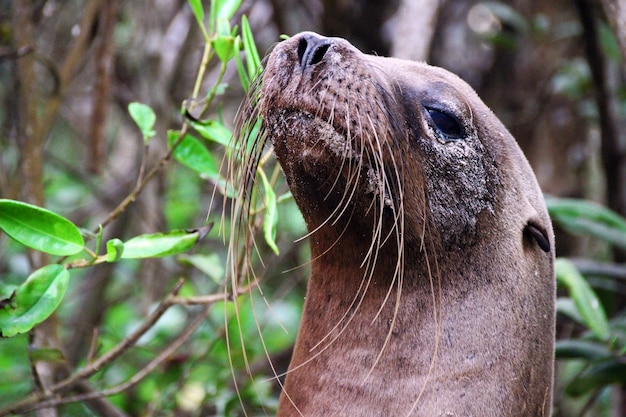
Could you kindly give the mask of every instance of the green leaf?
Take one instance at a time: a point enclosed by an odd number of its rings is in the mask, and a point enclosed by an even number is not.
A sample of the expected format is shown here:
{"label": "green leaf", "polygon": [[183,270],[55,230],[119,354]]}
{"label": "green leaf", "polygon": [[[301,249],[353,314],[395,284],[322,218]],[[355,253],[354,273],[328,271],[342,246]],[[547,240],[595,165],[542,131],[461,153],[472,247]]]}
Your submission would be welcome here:
{"label": "green leaf", "polygon": [[184,254],[180,256],[180,260],[190,264],[204,273],[212,279],[216,283],[221,285],[223,283],[224,275],[224,269],[222,261],[216,253],[207,255],[201,254],[194,254],[192,255]]}
{"label": "green leaf", "polygon": [[67,289],[69,281],[69,272],[61,265],[52,264],[44,267],[32,273],[23,284],[18,287],[10,300],[5,300],[4,306],[0,311],[0,333],[5,337],[11,337],[17,334],[27,332],[50,316],[56,309],[60,303]]}
{"label": "green leaf", "polygon": [[3,283],[0,279],[0,310],[6,304],[14,292],[18,287],[17,285],[11,284],[7,284]]}
{"label": "green leaf", "polygon": [[189,250],[201,239],[205,236],[212,227],[212,224],[201,228],[187,231],[183,230],[172,231],[167,233],[147,234],[138,236],[129,240],[124,243],[124,251],[122,255],[122,259],[136,259],[168,256],[177,254]]}
{"label": "green leaf", "polygon": [[235,38],[234,46],[235,52],[234,59],[235,57],[236,66],[240,80],[240,82],[245,92],[247,92],[249,88],[250,82],[250,78],[247,73],[242,61],[241,54],[243,44],[240,36]]}
{"label": "green leaf", "polygon": [[136,102],[131,102],[128,106],[129,113],[139,128],[144,138],[144,143],[148,143],[149,139],[155,135],[155,131],[153,130],[156,120],[156,116],[153,110],[148,106],[144,104]]}
{"label": "green leaf", "polygon": [[57,256],[66,256],[76,254],[84,248],[84,240],[79,230],[72,222],[57,214],[45,209],[25,203],[12,200],[0,199],[0,229],[13,239],[30,248]]}
{"label": "green leaf", "polygon": [[[241,137],[245,138],[246,153],[243,155],[234,155],[237,156],[243,156],[244,158],[250,154],[254,148],[257,143],[260,139],[259,135],[260,133],[263,121],[261,117],[257,117],[256,119],[247,121],[244,124],[241,129]],[[228,151],[238,151],[240,140],[237,140],[233,137],[226,145]]]}
{"label": "green leaf", "polygon": [[[202,4],[202,0],[187,0],[190,6],[198,24],[201,30],[205,42],[209,42],[209,35],[207,32],[204,22],[204,9]],[[212,1],[210,6],[213,6],[213,2]],[[212,11],[213,7],[211,7]]]}
{"label": "green leaf", "polygon": [[555,348],[556,358],[559,359],[576,359],[601,360],[610,358],[611,354],[607,347],[598,343],[592,341],[567,339],[569,340],[561,340],[556,342]]}
{"label": "green leaf", "polygon": [[228,20],[233,17],[236,12],[240,6],[242,0],[213,0],[216,4],[215,15],[216,19],[224,19]]}
{"label": "green leaf", "polygon": [[[219,177],[219,169],[218,165],[215,161],[213,156],[206,147],[192,135],[186,134],[182,141],[178,144],[173,153],[174,158],[182,164],[207,177],[213,179]],[[171,147],[178,137],[178,132],[174,131],[168,131],[168,141]]]}
{"label": "green leaf", "polygon": [[244,14],[241,21],[242,25],[241,31],[243,40],[249,79],[252,80],[256,77],[261,67],[261,61],[259,55],[253,36],[247,17]]}
{"label": "green leaf", "polygon": [[199,25],[199,26],[204,27],[204,9],[201,0],[188,0],[188,2],[197,21]]}
{"label": "green leaf", "polygon": [[572,320],[582,325],[585,325],[585,321],[581,315],[575,304],[573,299],[568,297],[558,297],[556,301],[556,310],[558,314],[564,315],[568,317]]}
{"label": "green leaf", "polygon": [[610,338],[610,331],[608,321],[602,305],[594,292],[585,279],[571,262],[563,258],[558,258],[555,263],[556,277],[558,283],[563,285],[567,288],[569,293],[575,304],[577,309],[585,324],[599,340],[606,341]]}
{"label": "green leaf", "polygon": [[586,235],[595,237],[613,244],[626,250],[626,220],[611,210],[599,204],[585,200],[553,198],[547,197],[546,202],[550,215],[555,222],[569,232],[578,235]]}
{"label": "green leaf", "polygon": [[202,138],[219,144],[225,147],[228,146],[233,133],[217,120],[197,121],[189,119],[191,125],[198,133]]}
{"label": "green leaf", "polygon": [[579,375],[566,388],[566,392],[570,395],[576,397],[605,386],[626,381],[626,364],[618,359],[611,359],[591,366]]}
{"label": "green leaf", "polygon": [[217,13],[216,12],[218,6],[218,1],[211,1],[210,4],[209,26],[209,33],[213,34],[214,33],[216,17]]}
{"label": "green leaf", "polygon": [[263,122],[261,117],[257,117],[253,124],[252,122],[244,126],[244,129],[249,132],[246,143],[247,154],[251,154],[250,153],[259,139],[259,134],[262,126],[262,122]]}
{"label": "green leaf", "polygon": [[259,169],[259,173],[262,180],[262,184],[264,192],[263,196],[265,207],[265,211],[263,227],[265,241],[275,254],[279,254],[279,250],[276,244],[276,238],[278,218],[278,211],[276,195],[263,171]]}
{"label": "green leaf", "polygon": [[301,317],[301,304],[293,300],[286,299],[280,301],[274,300],[270,309],[263,311],[263,317],[258,318],[264,322],[263,331],[267,333],[267,348],[269,352],[278,352],[287,348],[293,344],[298,327],[299,322],[298,318]]}
{"label": "green leaf", "polygon": [[[224,63],[226,63],[231,60],[238,50],[235,47],[235,38],[229,34],[224,35],[220,35],[213,39],[212,44],[213,47],[220,60]],[[218,26],[221,21],[218,21]]]}
{"label": "green leaf", "polygon": [[107,251],[106,258],[107,262],[115,262],[121,259],[124,252],[124,243],[119,239],[115,238],[108,241],[106,245],[106,253]]}

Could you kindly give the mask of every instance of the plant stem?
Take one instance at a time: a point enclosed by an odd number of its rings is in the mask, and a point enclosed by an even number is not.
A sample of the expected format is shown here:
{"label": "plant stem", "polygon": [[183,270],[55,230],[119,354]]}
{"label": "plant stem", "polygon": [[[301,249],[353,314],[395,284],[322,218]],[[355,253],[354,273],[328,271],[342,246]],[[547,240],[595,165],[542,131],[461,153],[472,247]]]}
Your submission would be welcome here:
{"label": "plant stem", "polygon": [[192,93],[192,99],[188,108],[193,109],[195,106],[195,102],[197,99],[204,77],[205,72],[209,62],[213,55],[213,50],[209,41],[206,41],[204,49],[197,78],[196,79]]}

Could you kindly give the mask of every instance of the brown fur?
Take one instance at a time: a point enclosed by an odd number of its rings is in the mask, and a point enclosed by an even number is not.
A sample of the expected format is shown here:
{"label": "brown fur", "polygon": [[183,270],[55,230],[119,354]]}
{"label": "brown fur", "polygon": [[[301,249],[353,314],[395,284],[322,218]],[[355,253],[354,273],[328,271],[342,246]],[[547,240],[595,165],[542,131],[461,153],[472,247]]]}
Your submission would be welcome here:
{"label": "brown fur", "polygon": [[[263,117],[262,135],[245,170],[249,184],[264,140],[269,138],[311,235],[312,269],[300,330],[279,406],[278,416],[460,416],[493,417],[550,415],[553,362],[554,319],[553,236],[543,198],[530,167],[511,135],[468,85],[450,72],[424,64],[362,54],[345,40],[303,33],[279,44],[267,58],[260,91],[253,90],[245,122],[254,121],[257,114]],[[463,137],[452,140],[436,128],[425,109],[435,108],[454,116],[462,127]]]}

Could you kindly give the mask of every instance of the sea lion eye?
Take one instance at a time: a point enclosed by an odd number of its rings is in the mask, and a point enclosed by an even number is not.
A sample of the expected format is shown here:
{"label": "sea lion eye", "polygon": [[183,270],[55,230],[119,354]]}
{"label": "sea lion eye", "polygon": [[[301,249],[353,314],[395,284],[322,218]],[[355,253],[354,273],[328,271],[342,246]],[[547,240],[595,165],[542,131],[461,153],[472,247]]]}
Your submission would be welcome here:
{"label": "sea lion eye", "polygon": [[444,140],[457,140],[461,139],[465,136],[464,129],[455,117],[443,111],[432,108],[425,108],[429,116],[433,126],[441,135]]}

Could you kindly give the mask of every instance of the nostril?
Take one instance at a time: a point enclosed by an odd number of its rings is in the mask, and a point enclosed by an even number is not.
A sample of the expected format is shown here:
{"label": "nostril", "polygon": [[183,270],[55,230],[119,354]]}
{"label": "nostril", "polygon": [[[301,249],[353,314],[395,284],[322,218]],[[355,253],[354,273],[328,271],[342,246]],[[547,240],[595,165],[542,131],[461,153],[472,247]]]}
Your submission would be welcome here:
{"label": "nostril", "polygon": [[301,65],[302,67],[303,65],[303,61],[308,45],[307,38],[303,37],[299,40],[298,47],[298,58]]}
{"label": "nostril", "polygon": [[312,55],[310,58],[309,65],[314,65],[320,62],[323,58],[330,46],[330,44],[326,43],[321,45],[320,45],[314,50]]}
{"label": "nostril", "polygon": [[299,40],[298,47],[298,57],[301,68],[303,69],[308,66],[312,66],[320,63],[331,45],[327,38],[310,36],[304,36]]}

